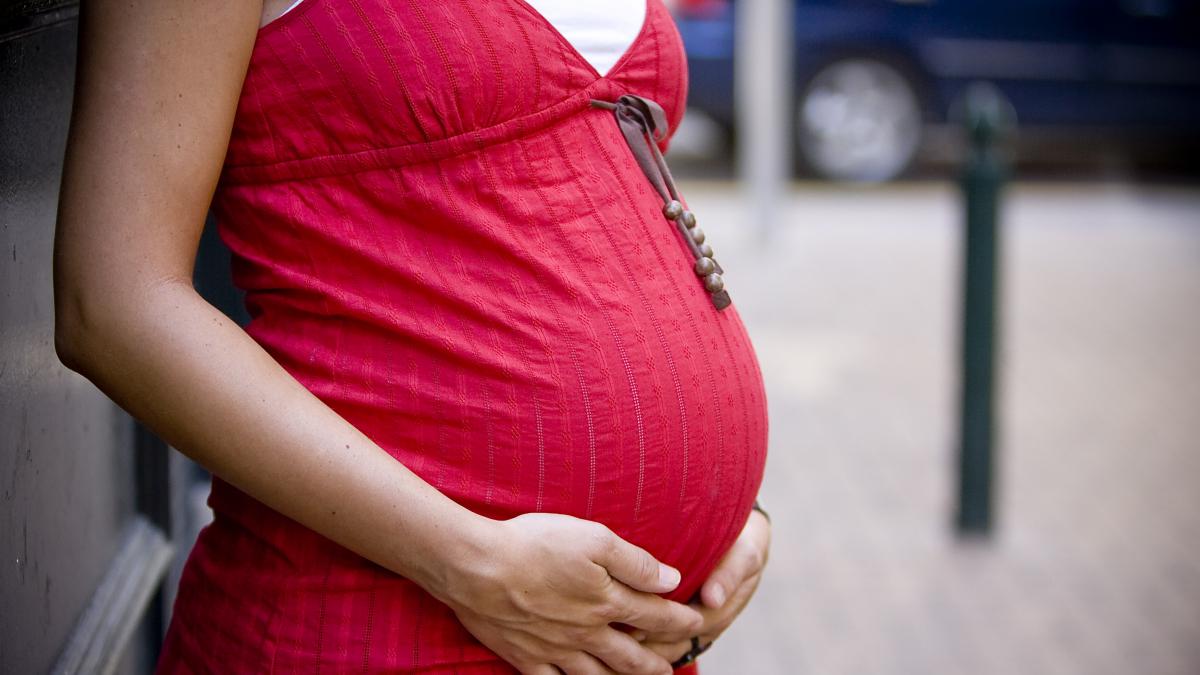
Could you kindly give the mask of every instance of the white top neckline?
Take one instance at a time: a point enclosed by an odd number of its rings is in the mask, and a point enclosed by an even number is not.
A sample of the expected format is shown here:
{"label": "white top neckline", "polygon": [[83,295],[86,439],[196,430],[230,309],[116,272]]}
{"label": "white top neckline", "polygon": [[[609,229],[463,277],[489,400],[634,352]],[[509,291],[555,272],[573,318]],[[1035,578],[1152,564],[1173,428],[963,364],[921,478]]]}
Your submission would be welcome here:
{"label": "white top neckline", "polygon": [[647,0],[524,0],[540,14],[601,74],[607,74],[636,39],[642,28],[648,9]]}
{"label": "white top neckline", "polygon": [[[523,0],[541,15],[599,73],[607,74],[638,37],[647,13],[647,0]],[[304,2],[310,2],[315,0],[296,0],[265,26],[274,22]]]}

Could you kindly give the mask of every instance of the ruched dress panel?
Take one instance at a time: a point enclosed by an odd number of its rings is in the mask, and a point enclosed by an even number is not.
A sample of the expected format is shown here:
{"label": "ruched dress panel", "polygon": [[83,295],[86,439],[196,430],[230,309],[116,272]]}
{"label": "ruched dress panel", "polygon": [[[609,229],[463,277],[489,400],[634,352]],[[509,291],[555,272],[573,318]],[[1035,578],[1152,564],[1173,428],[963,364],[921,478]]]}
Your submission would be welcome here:
{"label": "ruched dress panel", "polygon": [[[233,275],[253,319],[245,330],[307,388],[415,473],[467,508],[498,520],[534,511],[564,513],[601,522],[684,573],[672,600],[690,600],[744,525],[762,479],[767,443],[766,401],[758,361],[735,305],[718,311],[692,270],[693,257],[637,163],[611,113],[588,103],[632,93],[660,103],[673,133],[684,112],[688,76],[681,39],[662,0],[649,0],[642,32],[610,72],[599,74],[523,0],[309,0],[259,31],[213,204],[220,235],[233,252]],[[450,610],[408,579],[383,569],[267,507],[217,478],[208,501],[215,514],[187,560],[158,672],[279,673],[339,672],[516,673],[466,631]]]}

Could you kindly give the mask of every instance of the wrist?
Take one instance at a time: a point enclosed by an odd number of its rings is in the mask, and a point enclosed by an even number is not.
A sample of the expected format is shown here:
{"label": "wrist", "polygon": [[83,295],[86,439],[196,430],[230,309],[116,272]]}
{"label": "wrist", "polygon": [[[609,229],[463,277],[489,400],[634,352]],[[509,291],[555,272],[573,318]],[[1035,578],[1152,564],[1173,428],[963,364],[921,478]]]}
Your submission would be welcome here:
{"label": "wrist", "polygon": [[463,605],[477,584],[480,577],[486,576],[493,565],[496,549],[499,544],[498,527],[499,521],[483,516],[460,506],[452,517],[443,520],[436,529],[436,543],[430,547],[430,553],[421,564],[420,578],[413,579],[438,600],[451,606]]}

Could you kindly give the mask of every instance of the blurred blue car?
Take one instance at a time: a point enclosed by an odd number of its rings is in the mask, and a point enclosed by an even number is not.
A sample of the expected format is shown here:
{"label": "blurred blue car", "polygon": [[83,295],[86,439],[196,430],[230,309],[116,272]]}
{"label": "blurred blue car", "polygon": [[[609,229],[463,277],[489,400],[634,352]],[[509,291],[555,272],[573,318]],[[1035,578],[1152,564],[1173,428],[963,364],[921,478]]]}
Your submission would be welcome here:
{"label": "blurred blue car", "polygon": [[[795,104],[791,117],[798,164],[823,177],[844,180],[887,180],[903,172],[913,161],[926,125],[947,122],[953,102],[967,83],[981,78],[992,81],[1011,99],[1022,127],[1066,127],[1196,138],[1200,112],[1200,0],[798,0],[795,4]],[[735,115],[733,90],[734,0],[678,0],[673,10],[688,53],[690,72],[689,103],[732,130]]]}

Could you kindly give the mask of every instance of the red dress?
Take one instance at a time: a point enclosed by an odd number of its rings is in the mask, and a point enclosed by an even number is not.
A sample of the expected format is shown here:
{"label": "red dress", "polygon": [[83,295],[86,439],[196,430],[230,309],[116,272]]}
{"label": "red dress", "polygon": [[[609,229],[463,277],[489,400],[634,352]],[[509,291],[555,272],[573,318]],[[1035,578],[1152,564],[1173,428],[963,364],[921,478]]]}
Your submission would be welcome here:
{"label": "red dress", "polygon": [[[763,476],[768,420],[760,370],[736,305],[718,311],[693,271],[693,254],[662,211],[663,201],[640,169],[611,112],[588,104],[632,93],[661,103],[673,133],[684,111],[687,77],[683,43],[662,0],[649,0],[644,26],[623,57],[603,77],[524,0],[309,0],[262,29],[254,47],[213,209],[252,319],[246,331],[306,387],[422,478],[470,510],[500,519],[531,511],[558,512],[598,521],[684,573],[672,600],[691,598],[744,525]],[[157,673],[343,672],[516,673],[464,629],[448,608],[409,580],[373,564],[215,478],[209,502],[215,514],[187,560]]]}

